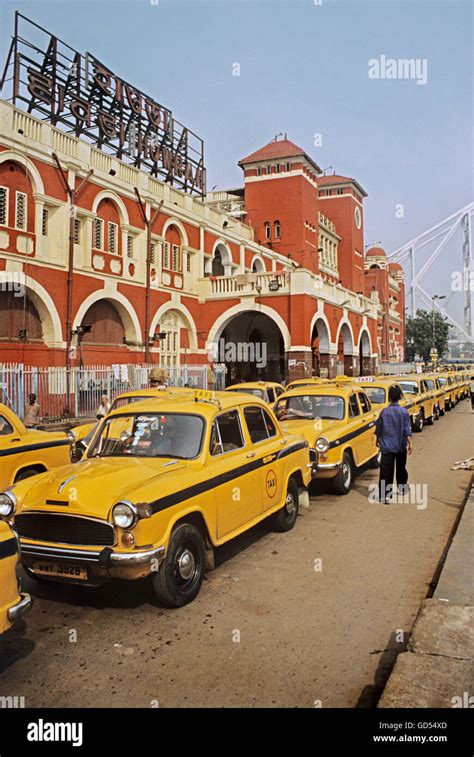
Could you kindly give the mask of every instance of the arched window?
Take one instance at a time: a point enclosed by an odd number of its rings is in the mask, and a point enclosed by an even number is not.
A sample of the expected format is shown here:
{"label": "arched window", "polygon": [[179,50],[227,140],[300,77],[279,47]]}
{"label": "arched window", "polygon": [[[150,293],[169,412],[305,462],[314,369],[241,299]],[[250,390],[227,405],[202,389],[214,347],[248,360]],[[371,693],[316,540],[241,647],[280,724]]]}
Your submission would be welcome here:
{"label": "arched window", "polygon": [[275,238],[280,239],[281,237],[281,227],[280,222],[279,220],[275,220],[274,223],[274,228]]}
{"label": "arched window", "polygon": [[265,238],[266,240],[270,240],[271,238],[271,226],[269,222],[268,221],[264,223],[265,234]]}
{"label": "arched window", "polygon": [[121,255],[120,215],[118,209],[112,199],[106,198],[99,203],[94,221],[93,236],[93,249],[100,251],[118,255]]}

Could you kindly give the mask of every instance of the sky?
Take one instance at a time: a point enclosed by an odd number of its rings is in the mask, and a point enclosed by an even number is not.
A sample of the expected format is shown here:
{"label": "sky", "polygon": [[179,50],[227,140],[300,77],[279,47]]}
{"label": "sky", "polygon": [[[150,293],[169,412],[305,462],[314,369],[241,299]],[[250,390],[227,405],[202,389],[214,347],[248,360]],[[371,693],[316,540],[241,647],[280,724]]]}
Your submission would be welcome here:
{"label": "sky", "polygon": [[[365,202],[365,243],[380,243],[389,252],[473,200],[473,4],[468,0],[340,0],[158,0],[126,0],[10,3],[0,0],[0,47],[5,57],[13,27],[13,13],[16,8],[83,53],[87,49],[115,72],[172,110],[176,118],[204,139],[208,189],[239,186],[243,182],[238,160],[283,133],[309,153],[320,167],[356,178],[369,194]],[[421,84],[415,79],[369,78],[369,61],[384,55],[387,59],[411,58],[426,62]],[[236,63],[240,65],[240,75],[235,77]]]}

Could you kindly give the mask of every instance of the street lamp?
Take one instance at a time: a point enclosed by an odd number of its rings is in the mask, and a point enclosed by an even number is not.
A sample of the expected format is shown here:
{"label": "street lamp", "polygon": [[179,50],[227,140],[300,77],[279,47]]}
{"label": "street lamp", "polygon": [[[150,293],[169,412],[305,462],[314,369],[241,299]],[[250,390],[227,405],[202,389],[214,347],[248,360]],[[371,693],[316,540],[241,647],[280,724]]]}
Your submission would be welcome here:
{"label": "street lamp", "polygon": [[446,295],[438,295],[436,294],[431,297],[432,301],[432,334],[433,348],[435,345],[435,301],[443,300],[446,299]]}

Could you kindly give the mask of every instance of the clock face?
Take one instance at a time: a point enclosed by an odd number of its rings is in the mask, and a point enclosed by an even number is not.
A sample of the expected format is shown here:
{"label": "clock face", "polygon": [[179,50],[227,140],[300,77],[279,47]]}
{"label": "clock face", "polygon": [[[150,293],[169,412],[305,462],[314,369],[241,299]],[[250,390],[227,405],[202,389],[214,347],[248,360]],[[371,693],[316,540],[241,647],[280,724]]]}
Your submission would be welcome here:
{"label": "clock face", "polygon": [[361,214],[360,210],[358,206],[356,206],[355,209],[354,214],[355,222],[357,229],[361,229]]}

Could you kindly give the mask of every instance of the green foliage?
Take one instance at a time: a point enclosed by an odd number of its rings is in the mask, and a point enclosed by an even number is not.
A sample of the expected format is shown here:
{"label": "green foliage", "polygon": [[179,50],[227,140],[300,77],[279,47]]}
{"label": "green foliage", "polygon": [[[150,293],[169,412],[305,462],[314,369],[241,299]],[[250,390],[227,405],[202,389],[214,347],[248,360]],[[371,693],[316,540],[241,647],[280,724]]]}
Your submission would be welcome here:
{"label": "green foliage", "polygon": [[415,318],[408,318],[406,324],[406,357],[407,361],[413,361],[415,354],[419,355],[426,361],[430,361],[430,352],[433,346],[437,348],[439,359],[446,353],[449,330],[449,324],[446,318],[440,313],[436,311],[434,313],[418,309]]}

